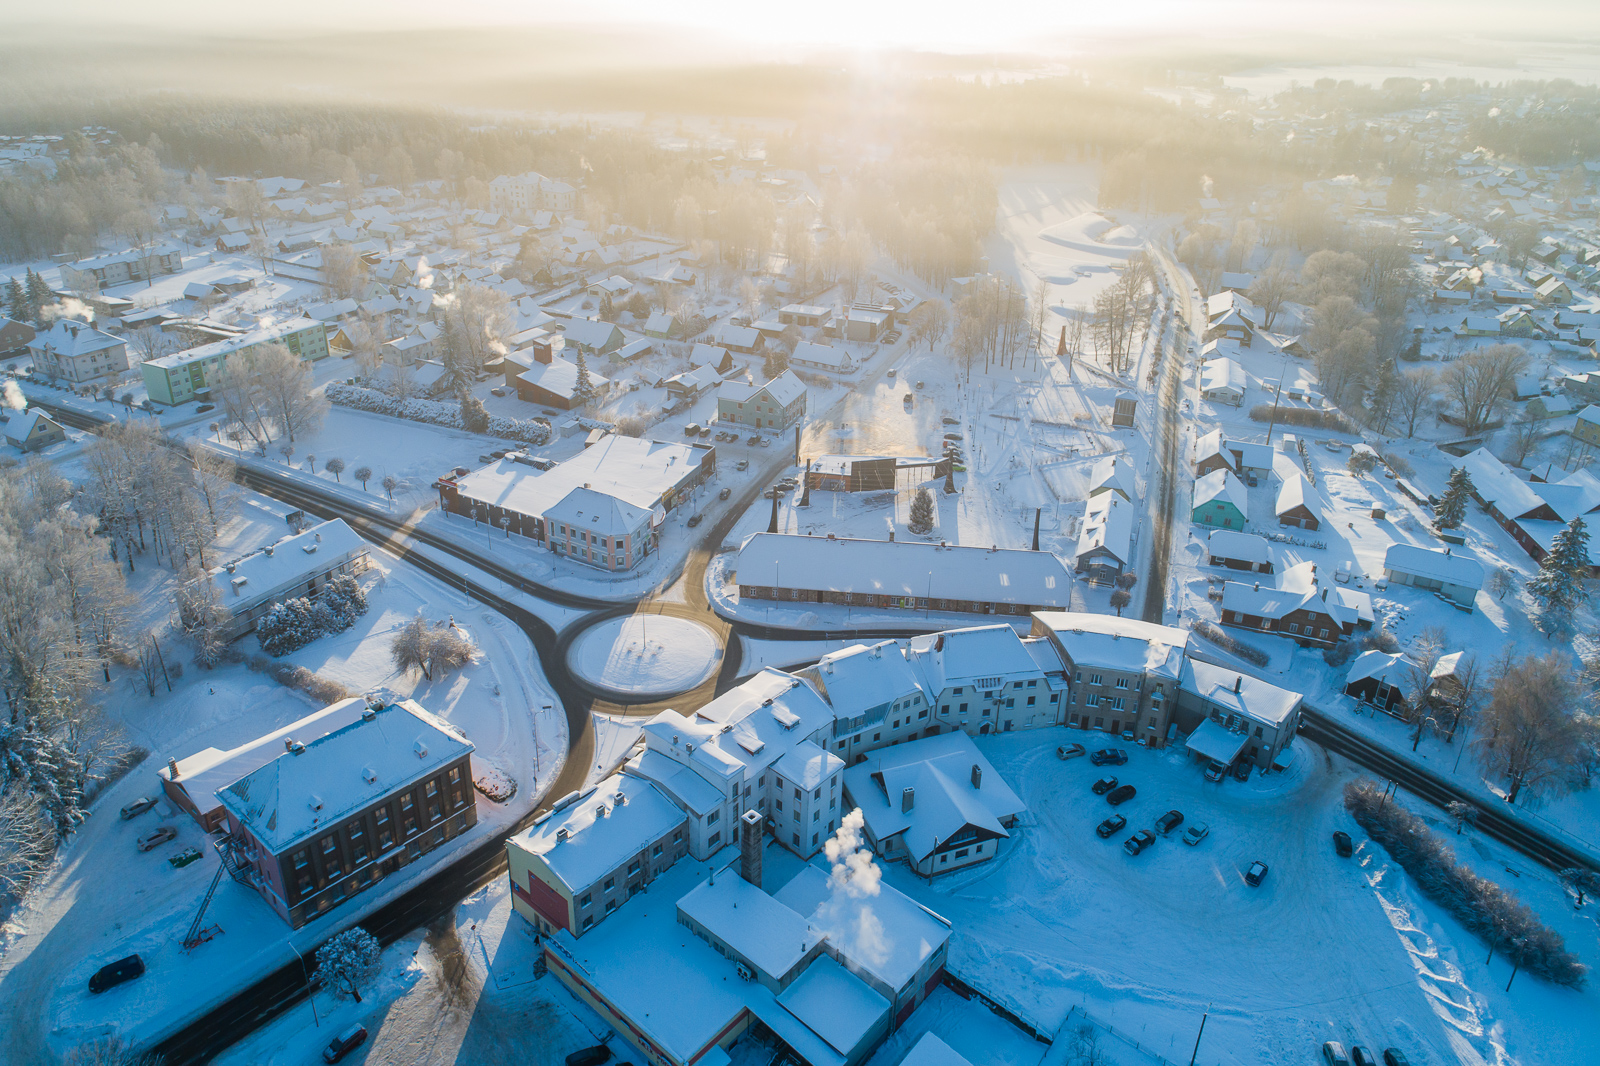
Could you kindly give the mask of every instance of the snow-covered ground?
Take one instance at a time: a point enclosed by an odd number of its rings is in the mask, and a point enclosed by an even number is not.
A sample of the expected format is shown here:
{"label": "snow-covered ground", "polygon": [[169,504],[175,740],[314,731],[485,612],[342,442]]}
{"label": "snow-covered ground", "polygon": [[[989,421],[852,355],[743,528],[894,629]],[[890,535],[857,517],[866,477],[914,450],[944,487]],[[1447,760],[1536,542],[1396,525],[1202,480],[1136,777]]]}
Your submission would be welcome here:
{"label": "snow-covered ground", "polygon": [[[179,944],[219,861],[198,826],[163,800],[154,813],[128,823],[117,818],[117,809],[139,795],[159,794],[155,768],[207,746],[230,747],[303,717],[320,705],[240,663],[206,671],[191,667],[151,698],[130,677],[109,706],[132,740],[150,749],[151,757],[98,799],[86,824],[69,839],[52,871],[7,926],[7,949],[0,963],[0,992],[14,1049],[34,1048],[46,1039],[58,1053],[103,1032],[142,1042],[172,1029],[262,973],[292,959],[291,942],[304,950],[333,931],[320,922],[293,933],[257,894],[224,876],[205,918],[224,932],[187,955]],[[381,689],[411,698],[460,727],[475,744],[474,773],[494,767],[518,782],[516,797],[502,805],[477,795],[479,826],[333,912],[335,925],[346,925],[526,813],[559,771],[566,752],[566,723],[527,638],[507,620],[376,551],[367,577],[369,610],[349,631],[320,639],[285,659],[359,692]],[[419,610],[431,619],[454,618],[480,649],[471,666],[431,681],[393,669],[388,650],[390,635]],[[269,505],[250,495],[242,518],[231,524],[218,549],[233,554],[284,533]],[[104,996],[88,997],[83,982],[98,966],[137,950],[150,968],[145,977]],[[146,855],[135,851],[132,839],[164,824],[177,829],[178,839]],[[200,845],[206,857],[179,871],[162,860],[190,845]],[[146,604],[170,582],[170,573],[141,569]],[[170,663],[188,658],[181,641],[169,637],[163,650]],[[257,653],[253,636],[238,643],[246,655]],[[164,595],[152,603],[157,615],[171,610]]]}
{"label": "snow-covered ground", "polygon": [[673,616],[644,613],[606,620],[582,632],[569,648],[568,661],[571,669],[588,683],[624,697],[663,697],[691,689],[709,677],[719,666],[723,655],[715,633],[694,621]]}
{"label": "snow-covered ground", "polygon": [[[1105,841],[1092,828],[1112,811],[1088,786],[1106,770],[1053,755],[1069,730],[1004,734],[979,740],[985,754],[1031,810],[995,862],[928,883],[897,864],[885,869],[888,882],[955,922],[950,969],[1042,1030],[1054,1033],[1074,1006],[1176,1063],[1192,1045],[1201,1014],[1211,1008],[1198,1063],[1311,1062],[1322,1040],[1404,1049],[1413,1063],[1567,1064],[1590,1060],[1600,1043],[1600,1018],[1592,992],[1560,989],[1521,977],[1507,995],[1508,963],[1483,963],[1484,948],[1430,902],[1343,811],[1340,790],[1354,771],[1304,742],[1292,771],[1245,782],[1208,783],[1181,749],[1133,750],[1128,765],[1109,769],[1140,792],[1119,810],[1130,824]],[[1458,843],[1480,873],[1513,887],[1591,965],[1599,962],[1591,906],[1575,914],[1552,873],[1470,833]],[[1209,825],[1211,835],[1195,848],[1167,838],[1138,858],[1125,854],[1120,841],[1170,808]],[[1334,828],[1350,832],[1359,843],[1355,859],[1338,859],[1328,838]],[[1258,858],[1271,868],[1261,888],[1249,888],[1241,876]],[[1419,804],[1422,816],[1441,821],[1439,812]]]}
{"label": "snow-covered ground", "polygon": [[584,787],[589,788],[615,771],[620,764],[628,758],[631,751],[641,738],[643,718],[624,717],[591,712],[595,733],[594,763],[588,767]]}

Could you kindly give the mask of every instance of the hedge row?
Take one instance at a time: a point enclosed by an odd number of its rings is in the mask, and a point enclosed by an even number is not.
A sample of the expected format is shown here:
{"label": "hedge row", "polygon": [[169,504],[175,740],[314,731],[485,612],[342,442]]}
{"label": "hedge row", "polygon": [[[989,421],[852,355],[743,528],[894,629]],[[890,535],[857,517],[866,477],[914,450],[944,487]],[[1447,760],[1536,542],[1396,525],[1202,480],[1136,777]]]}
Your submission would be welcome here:
{"label": "hedge row", "polygon": [[[372,413],[464,430],[459,405],[423,399],[394,397],[375,390],[341,383],[330,383],[324,393],[330,403]],[[490,415],[486,432],[490,436],[520,441],[533,445],[545,445],[552,439],[553,432],[549,422],[535,419],[516,419]]]}
{"label": "hedge row", "polygon": [[1358,427],[1339,410],[1321,410],[1306,408],[1275,407],[1269,404],[1253,406],[1249,413],[1251,419],[1258,422],[1275,422],[1280,425],[1301,427],[1354,434],[1359,432]]}
{"label": "hedge row", "polygon": [[1385,848],[1428,897],[1448,910],[1475,936],[1506,954],[1522,969],[1558,984],[1581,988],[1588,972],[1576,955],[1566,950],[1561,935],[1543,924],[1530,908],[1495,882],[1481,877],[1457,861],[1453,849],[1431,832],[1423,820],[1396,802],[1385,800],[1384,791],[1370,780],[1346,784],[1345,806],[1370,837]]}

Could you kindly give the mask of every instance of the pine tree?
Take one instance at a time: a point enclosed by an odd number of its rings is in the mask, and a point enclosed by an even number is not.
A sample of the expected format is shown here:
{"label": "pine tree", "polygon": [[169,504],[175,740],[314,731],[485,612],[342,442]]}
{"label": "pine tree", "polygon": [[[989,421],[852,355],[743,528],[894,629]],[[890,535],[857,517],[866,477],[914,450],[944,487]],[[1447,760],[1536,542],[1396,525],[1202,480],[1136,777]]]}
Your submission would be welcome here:
{"label": "pine tree", "polygon": [[462,428],[470,432],[483,434],[488,432],[490,417],[482,401],[472,395],[463,393],[460,399],[460,411],[462,423]]}
{"label": "pine tree", "polygon": [[1386,432],[1388,427],[1397,397],[1400,381],[1397,369],[1392,359],[1384,359],[1380,363],[1370,397],[1370,404],[1372,424],[1380,432]]}
{"label": "pine tree", "polygon": [[26,295],[22,283],[13,275],[9,280],[6,290],[6,297],[7,317],[19,322],[25,322],[29,320]]}
{"label": "pine tree", "polygon": [[1467,501],[1475,489],[1471,480],[1464,468],[1458,467],[1452,470],[1445,492],[1435,510],[1435,524],[1440,529],[1452,529],[1460,526],[1465,517]]}
{"label": "pine tree", "polygon": [[39,328],[44,328],[43,310],[55,302],[53,294],[41,276],[30,268],[27,272],[26,285],[26,296],[31,323]]}
{"label": "pine tree", "polygon": [[586,356],[581,346],[577,352],[576,365],[576,382],[574,388],[574,397],[580,401],[587,401],[593,392],[594,386],[587,365]]}
{"label": "pine tree", "polygon": [[765,373],[769,380],[780,375],[789,368],[789,354],[782,348],[775,345],[766,350],[763,367]]}
{"label": "pine tree", "polygon": [[1541,626],[1547,633],[1566,628],[1577,604],[1589,595],[1584,583],[1589,573],[1588,535],[1582,517],[1577,517],[1553,538],[1551,549],[1541,563],[1539,572],[1527,582],[1526,588],[1539,605]]}
{"label": "pine tree", "polygon": [[913,533],[919,535],[928,533],[933,527],[934,517],[934,503],[930,492],[925,487],[920,489],[912,504],[907,528]]}

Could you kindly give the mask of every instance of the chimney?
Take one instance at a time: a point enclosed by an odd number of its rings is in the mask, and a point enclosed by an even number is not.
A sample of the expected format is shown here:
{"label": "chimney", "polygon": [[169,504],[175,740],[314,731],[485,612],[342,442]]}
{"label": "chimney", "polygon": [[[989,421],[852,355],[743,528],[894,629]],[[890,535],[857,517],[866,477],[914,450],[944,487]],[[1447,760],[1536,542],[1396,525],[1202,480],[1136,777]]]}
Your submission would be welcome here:
{"label": "chimney", "polygon": [[532,345],[532,351],[535,361],[542,364],[549,365],[553,364],[553,348],[550,340],[535,340]]}
{"label": "chimney", "polygon": [[1234,689],[1235,694],[1240,693],[1242,686],[1242,674],[1236,677]]}
{"label": "chimney", "polygon": [[170,780],[176,781],[180,776],[177,762],[175,758],[169,757],[168,764],[169,774]]}
{"label": "chimney", "polygon": [[748,810],[740,817],[744,827],[741,836],[741,875],[745,880],[759,889],[762,884],[762,866],[764,838],[762,831],[762,816],[755,810]]}
{"label": "chimney", "polygon": [[971,781],[973,789],[980,789],[982,773],[980,766],[974,763],[971,768]]}
{"label": "chimney", "polygon": [[894,543],[895,539],[895,532],[892,528],[889,532],[889,541]]}
{"label": "chimney", "polygon": [[910,787],[905,787],[902,792],[902,813],[910,812],[914,807],[915,799],[914,788]]}

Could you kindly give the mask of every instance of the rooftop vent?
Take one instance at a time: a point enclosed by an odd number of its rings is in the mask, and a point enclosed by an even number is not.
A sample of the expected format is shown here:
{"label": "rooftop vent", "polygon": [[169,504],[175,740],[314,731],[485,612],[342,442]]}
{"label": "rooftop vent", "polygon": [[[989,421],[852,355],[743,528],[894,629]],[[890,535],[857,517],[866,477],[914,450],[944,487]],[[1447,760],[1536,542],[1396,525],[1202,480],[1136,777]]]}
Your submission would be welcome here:
{"label": "rooftop vent", "polygon": [[307,554],[315,553],[318,549],[319,545],[315,543],[311,543],[302,546],[302,550]]}
{"label": "rooftop vent", "polygon": [[175,758],[169,757],[168,763],[169,775],[171,780],[177,780],[180,776],[177,762]]}
{"label": "rooftop vent", "polygon": [[375,784],[377,780],[377,773],[369,766],[362,769],[362,777],[365,782],[369,784]]}
{"label": "rooftop vent", "polygon": [[915,798],[915,790],[911,787],[905,787],[902,792],[902,813],[910,812],[914,808]]}
{"label": "rooftop vent", "polygon": [[981,767],[977,764],[972,764],[971,771],[971,783],[973,788],[980,789],[982,774]]}
{"label": "rooftop vent", "polygon": [[237,564],[235,561],[230,561],[225,565],[226,572],[231,574],[236,572]]}
{"label": "rooftop vent", "polygon": [[362,719],[365,721],[372,721],[376,719],[377,715],[377,708],[369,705],[362,710]]}
{"label": "rooftop vent", "polygon": [[596,805],[596,810],[595,812],[597,817],[604,817],[608,814],[608,810],[604,803]]}
{"label": "rooftop vent", "polygon": [[1240,676],[1236,676],[1236,679],[1234,687],[1234,691],[1236,694],[1240,692],[1242,687],[1242,675]]}
{"label": "rooftop vent", "polygon": [[567,827],[562,827],[557,829],[556,837],[558,842],[564,842],[570,837],[570,831]]}
{"label": "rooftop vent", "polygon": [[614,806],[623,806],[627,805],[628,799],[626,793],[619,791],[612,796]]}
{"label": "rooftop vent", "polygon": [[312,810],[319,811],[323,808],[323,802],[319,794],[311,793],[308,798],[309,805]]}
{"label": "rooftop vent", "polygon": [[297,754],[303,753],[304,749],[304,744],[292,738],[286,738],[285,743],[286,752]]}
{"label": "rooftop vent", "polygon": [[274,555],[275,546],[271,545],[263,547],[263,551],[266,556],[270,557]]}
{"label": "rooftop vent", "polygon": [[721,726],[720,732],[724,734],[731,732],[733,727],[731,724],[725,724]]}
{"label": "rooftop vent", "polygon": [[414,741],[413,750],[419,758],[425,758],[429,752],[426,744],[420,736]]}

